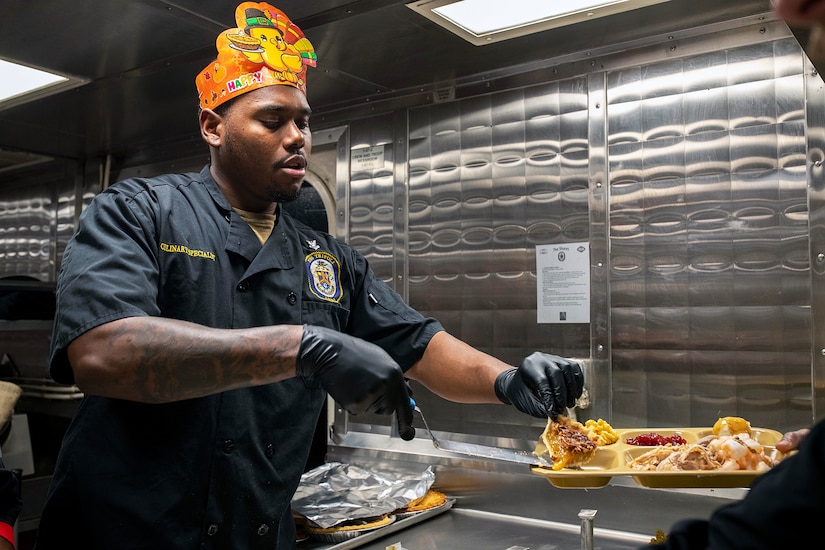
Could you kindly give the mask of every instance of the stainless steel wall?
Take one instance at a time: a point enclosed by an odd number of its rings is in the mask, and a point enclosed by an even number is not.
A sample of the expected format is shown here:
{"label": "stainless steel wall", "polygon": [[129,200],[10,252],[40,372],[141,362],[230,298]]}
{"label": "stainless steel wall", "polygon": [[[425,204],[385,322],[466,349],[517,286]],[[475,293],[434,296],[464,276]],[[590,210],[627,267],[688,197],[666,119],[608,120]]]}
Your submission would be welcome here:
{"label": "stainless steel wall", "polygon": [[811,415],[811,283],[808,256],[804,62],[794,39],[784,39],[721,49],[677,60],[657,61],[607,73],[608,159],[610,178],[610,299],[614,421],[621,424],[645,421],[660,425],[706,425],[720,414],[744,416],[757,425],[789,426],[807,423]]}
{"label": "stainless steel wall", "polygon": [[[535,245],[589,241],[587,79],[577,78],[412,110],[409,115],[409,272],[409,301],[443,322],[447,330],[475,346],[515,365],[536,348],[577,357],[589,357],[590,333],[588,324],[537,324],[536,319]],[[502,436],[528,436],[544,425],[508,408],[456,407],[439,402],[448,412],[437,416],[453,421],[443,429]],[[493,434],[488,423],[497,426]]]}
{"label": "stainless steel wall", "polygon": [[[808,175],[809,125],[823,108],[821,81],[784,25],[776,23],[698,30],[690,39],[604,54],[580,74],[487,94],[480,94],[355,121],[350,126],[350,153],[340,160],[353,167],[352,156],[368,147],[383,149],[383,165],[366,170],[353,169],[339,196],[350,216],[343,237],[365,252],[380,276],[395,286],[417,308],[440,319],[450,332],[514,365],[534,349],[587,359],[592,404],[578,416],[606,418],[617,426],[691,426],[712,424],[719,416],[740,415],[757,425],[783,430],[807,425],[818,415],[814,393],[822,384],[812,361],[815,303],[810,258]],[[537,324],[535,246],[580,241],[591,242],[591,322],[587,324]],[[436,430],[532,439],[543,423],[493,406],[454,406],[415,387],[417,401],[429,409]],[[383,418],[365,418],[365,424],[383,423]]]}
{"label": "stainless steel wall", "polygon": [[[514,365],[535,348],[587,360],[591,404],[579,416],[606,418],[618,426],[705,425],[721,415],[744,415],[755,424],[790,430],[821,416],[825,353],[821,280],[825,264],[822,175],[825,111],[822,84],[784,24],[768,21],[693,30],[641,46],[611,45],[563,59],[548,58],[544,66],[490,81],[484,75],[422,105],[419,97],[380,115],[353,110],[344,131],[335,133],[338,185],[334,220],[338,235],[364,252],[378,273],[425,313],[437,316],[452,333]],[[3,192],[0,228],[3,275],[28,275],[53,283],[62,252],[79,210],[110,178],[102,166],[90,161],[86,167],[64,162],[58,173],[42,172]],[[591,247],[591,323],[537,324],[535,246],[588,240]],[[415,394],[437,430],[532,439],[543,423],[502,407],[452,405],[416,387]],[[382,154],[378,163],[352,162],[367,146]],[[122,167],[119,176],[155,173],[160,167]],[[348,419],[350,425],[387,426],[386,418]]]}
{"label": "stainless steel wall", "polygon": [[53,290],[57,271],[64,248],[75,227],[75,220],[83,205],[88,203],[96,189],[84,186],[82,171],[75,162],[61,160],[33,167],[4,183],[0,201],[0,294],[3,298],[0,314],[0,354],[6,355],[13,366],[4,368],[4,372],[11,372],[23,377],[48,379],[47,361],[51,322],[45,315],[54,306],[44,307]]}

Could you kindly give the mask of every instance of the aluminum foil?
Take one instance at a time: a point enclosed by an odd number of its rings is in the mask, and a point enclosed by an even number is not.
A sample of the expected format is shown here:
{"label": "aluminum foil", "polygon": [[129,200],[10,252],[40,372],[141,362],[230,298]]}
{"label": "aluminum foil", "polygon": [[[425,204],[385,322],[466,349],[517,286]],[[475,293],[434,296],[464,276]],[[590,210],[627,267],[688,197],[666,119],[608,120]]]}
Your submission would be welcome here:
{"label": "aluminum foil", "polygon": [[345,521],[380,516],[406,506],[409,502],[425,495],[435,480],[435,475],[431,466],[419,473],[387,471],[371,471],[352,465],[335,462],[331,462],[304,473],[292,501],[292,509],[322,528],[328,528]]}

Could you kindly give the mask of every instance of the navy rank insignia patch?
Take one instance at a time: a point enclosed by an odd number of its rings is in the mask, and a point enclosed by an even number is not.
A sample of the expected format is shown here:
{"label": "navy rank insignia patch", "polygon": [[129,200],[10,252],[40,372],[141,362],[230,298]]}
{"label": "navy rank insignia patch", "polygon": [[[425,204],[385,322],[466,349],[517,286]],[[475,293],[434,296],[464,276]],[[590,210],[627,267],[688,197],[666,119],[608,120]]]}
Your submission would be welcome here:
{"label": "navy rank insignia patch", "polygon": [[342,290],[340,284],[340,263],[332,254],[322,251],[316,251],[309,254],[305,257],[305,263],[307,271],[309,290],[320,299],[333,302],[340,302],[342,295]]}

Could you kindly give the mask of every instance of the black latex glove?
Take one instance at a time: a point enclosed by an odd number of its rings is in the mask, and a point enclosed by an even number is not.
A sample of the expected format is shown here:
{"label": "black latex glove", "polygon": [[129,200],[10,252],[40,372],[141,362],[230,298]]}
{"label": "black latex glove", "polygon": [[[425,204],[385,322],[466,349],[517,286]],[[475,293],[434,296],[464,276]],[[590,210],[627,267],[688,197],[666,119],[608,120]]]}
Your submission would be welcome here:
{"label": "black latex glove", "polygon": [[352,414],[370,412],[389,415],[396,412],[399,434],[404,440],[411,440],[416,433],[412,425],[413,411],[408,388],[401,368],[383,349],[362,339],[319,326],[305,325],[296,363],[296,372],[299,376],[316,378],[335,401]]}
{"label": "black latex glove", "polygon": [[581,367],[577,362],[560,357],[539,352],[535,352],[523,360],[519,368],[513,368],[499,374],[495,382],[495,391],[497,396],[503,403],[512,405],[522,412],[538,418],[555,418],[568,407],[573,407],[577,398],[581,396],[584,384],[584,376]]}

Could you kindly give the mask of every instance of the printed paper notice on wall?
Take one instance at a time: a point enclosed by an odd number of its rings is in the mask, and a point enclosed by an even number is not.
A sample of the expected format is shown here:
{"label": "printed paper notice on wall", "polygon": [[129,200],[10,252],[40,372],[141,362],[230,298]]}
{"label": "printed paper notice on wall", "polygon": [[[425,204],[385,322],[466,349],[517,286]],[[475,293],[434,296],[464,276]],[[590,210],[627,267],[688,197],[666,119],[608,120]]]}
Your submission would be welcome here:
{"label": "printed paper notice on wall", "polygon": [[537,295],[537,323],[590,323],[590,267],[589,242],[545,245],[537,245],[536,251]]}
{"label": "printed paper notice on wall", "polygon": [[351,155],[351,172],[357,172],[379,169],[384,166],[384,145],[379,146],[365,147],[352,150]]}

